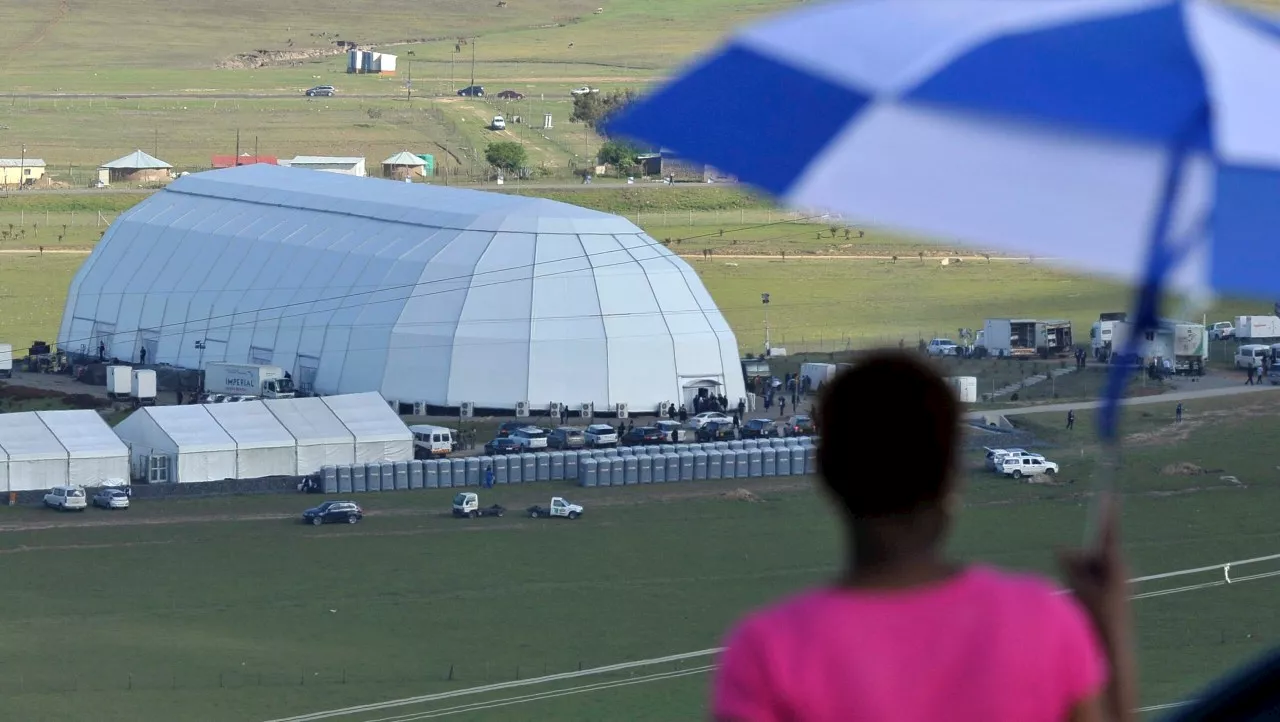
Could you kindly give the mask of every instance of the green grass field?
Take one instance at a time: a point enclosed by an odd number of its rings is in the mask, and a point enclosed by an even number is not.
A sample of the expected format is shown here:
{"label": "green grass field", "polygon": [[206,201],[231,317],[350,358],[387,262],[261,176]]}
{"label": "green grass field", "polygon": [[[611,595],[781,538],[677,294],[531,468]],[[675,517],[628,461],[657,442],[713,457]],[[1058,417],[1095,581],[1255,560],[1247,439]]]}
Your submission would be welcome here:
{"label": "green grass field", "polygon": [[[836,525],[817,495],[802,483],[765,480],[565,491],[589,512],[575,523],[520,519],[460,521],[440,517],[450,491],[363,495],[370,517],[359,527],[301,528],[291,517],[314,497],[221,498],[175,502],[140,502],[130,512],[63,517],[38,509],[0,509],[0,560],[11,583],[0,588],[0,693],[14,719],[187,720],[258,720],[435,692],[713,647],[731,621],[746,609],[828,577],[839,562]],[[1176,431],[1163,404],[1126,412],[1130,436],[1124,461],[1126,546],[1137,576],[1277,553],[1280,542],[1270,511],[1280,500],[1272,460],[1247,452],[1275,444],[1276,432],[1257,417],[1274,412],[1269,399],[1197,403]],[[1264,650],[1280,629],[1270,609],[1277,581],[1265,580],[1136,601],[1144,705],[1181,700],[1210,678]],[[1053,417],[1018,420],[1047,437],[1046,453],[1065,468],[1058,485],[1018,485],[979,471],[968,475],[967,507],[953,549],[962,558],[1051,572],[1052,549],[1080,540],[1095,449],[1083,414],[1077,437],[1066,437]],[[465,720],[596,720],[625,708],[628,720],[700,719],[706,694],[703,674],[469,712]],[[674,670],[667,665],[538,688],[506,691],[341,719],[364,720]],[[484,500],[521,508],[563,487],[548,484],[495,489]],[[1141,585],[1136,593],[1214,580],[1214,573]],[[1191,462],[1212,471],[1200,476],[1165,475],[1164,465]],[[764,501],[750,504],[722,493],[748,486]],[[1220,481],[1219,474],[1234,474],[1243,484]]]}

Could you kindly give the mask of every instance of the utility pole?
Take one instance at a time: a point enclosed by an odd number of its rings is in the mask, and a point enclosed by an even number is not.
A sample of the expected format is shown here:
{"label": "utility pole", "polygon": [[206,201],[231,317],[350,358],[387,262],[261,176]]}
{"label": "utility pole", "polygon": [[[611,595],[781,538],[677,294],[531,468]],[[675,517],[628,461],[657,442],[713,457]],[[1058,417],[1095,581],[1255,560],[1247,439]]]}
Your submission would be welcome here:
{"label": "utility pole", "polygon": [[258,161],[259,149],[258,136],[255,134],[254,145],[254,163],[260,162]]}
{"label": "utility pole", "polygon": [[457,53],[456,46],[454,51],[451,53],[450,64],[450,92],[456,92],[456,85],[454,67],[455,69],[455,61]]}
{"label": "utility pole", "polygon": [[153,156],[158,158],[158,125],[154,130],[153,152]]}
{"label": "utility pole", "polygon": [[767,312],[770,301],[770,293],[762,293],[761,298],[764,309],[764,322],[765,344],[765,353],[766,357],[770,355],[771,348],[770,331],[768,320]]}
{"label": "utility pole", "polygon": [[411,103],[412,95],[411,96],[412,88],[412,61],[406,61],[407,71],[407,78],[405,83],[406,95],[406,101]]}
{"label": "utility pole", "polygon": [[233,166],[239,166],[241,162],[239,161],[241,150],[240,133],[240,129],[237,128],[236,135],[236,140],[235,153],[233,162]]}
{"label": "utility pole", "polygon": [[473,36],[470,40],[472,53],[471,64],[471,85],[475,86],[475,44],[476,38]]}
{"label": "utility pole", "polygon": [[25,144],[22,144],[21,149],[20,168],[18,182],[19,189],[22,188],[25,177],[25,158],[26,148]]}

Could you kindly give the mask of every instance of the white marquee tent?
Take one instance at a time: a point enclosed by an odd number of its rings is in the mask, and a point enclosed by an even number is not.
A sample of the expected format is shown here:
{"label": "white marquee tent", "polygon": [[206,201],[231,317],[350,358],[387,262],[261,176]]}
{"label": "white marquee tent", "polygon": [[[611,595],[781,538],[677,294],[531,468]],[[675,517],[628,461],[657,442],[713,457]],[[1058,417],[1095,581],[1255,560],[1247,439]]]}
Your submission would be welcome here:
{"label": "white marquee tent", "polygon": [[93,485],[109,480],[127,481],[129,477],[128,450],[96,412],[89,410],[61,410],[56,411],[23,412],[0,415],[0,492],[40,490],[66,484]]}
{"label": "white marquee tent", "polygon": [[142,407],[115,426],[117,436],[128,445],[133,469],[137,472],[144,467],[147,457],[162,456],[175,460],[170,466],[169,481],[193,482],[237,478],[237,444],[202,405]]}
{"label": "white marquee tent", "polygon": [[299,398],[284,400],[270,400],[263,402],[270,411],[295,438],[296,467],[301,474],[313,473],[326,465],[345,465],[355,463],[355,437],[320,398]]}
{"label": "white marquee tent", "polygon": [[412,460],[412,435],[378,393],[367,393],[342,396],[142,408],[117,425],[115,431],[127,444],[140,474],[146,457],[161,456],[177,459],[171,480],[182,482],[212,481],[230,478],[250,479],[271,476],[312,474],[326,465]]}
{"label": "white marquee tent", "polygon": [[511,409],[523,401],[543,410],[550,402],[591,403],[603,413],[625,402],[633,412],[651,411],[663,401],[686,402],[700,388],[711,388],[735,401],[746,395],[735,336],[691,266],[624,218],[533,197],[317,173],[259,163],[183,177],[126,212],[108,230],[71,283],[58,337],[59,347],[92,354],[102,342],[110,355],[132,359],[145,347],[149,361],[199,369],[211,361],[271,363],[291,371],[299,388],[325,394],[377,391],[398,403]]}
{"label": "white marquee tent", "polygon": [[295,475],[297,471],[296,443],[293,436],[266,407],[262,402],[240,402],[234,403],[207,404],[203,406],[218,424],[235,442],[237,455],[236,478],[256,478],[279,475]]}
{"label": "white marquee tent", "polygon": [[413,436],[398,416],[377,393],[365,393],[326,397],[321,399],[354,437],[354,453],[355,463],[379,462],[386,460],[409,460],[413,458]]}

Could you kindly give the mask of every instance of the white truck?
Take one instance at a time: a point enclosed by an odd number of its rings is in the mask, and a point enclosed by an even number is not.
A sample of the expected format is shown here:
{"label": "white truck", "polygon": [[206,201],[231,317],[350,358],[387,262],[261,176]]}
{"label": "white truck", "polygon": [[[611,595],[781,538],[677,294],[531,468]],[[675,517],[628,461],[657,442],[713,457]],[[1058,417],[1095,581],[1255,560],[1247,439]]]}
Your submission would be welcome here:
{"label": "white truck", "polygon": [[204,389],[206,394],[219,394],[256,397],[267,399],[279,399],[294,398],[296,394],[291,379],[287,378],[284,369],[271,365],[222,363],[207,363],[204,376]]}
{"label": "white truck", "polygon": [[126,399],[130,397],[132,390],[132,367],[123,365],[111,365],[106,367],[106,388],[108,397],[112,399]]}
{"label": "white truck", "polygon": [[12,377],[13,362],[12,349],[12,344],[6,343],[0,343],[0,376],[7,379]]}
{"label": "white truck", "polygon": [[986,319],[981,333],[981,352],[975,345],[975,352],[980,356],[1027,358],[1038,356],[1044,358],[1069,354],[1073,346],[1071,321],[1043,321],[1032,319],[1006,319]]}
{"label": "white truck", "polygon": [[584,511],[584,507],[569,502],[565,499],[557,496],[552,498],[549,508],[538,505],[528,507],[527,512],[531,518],[552,517],[558,517],[570,519],[577,519]]}
{"label": "white truck", "polygon": [[1239,316],[1235,318],[1235,337],[1243,343],[1258,343],[1269,342],[1273,340],[1280,340],[1280,317],[1274,316]]}
{"label": "white truck", "polygon": [[452,505],[452,515],[457,518],[503,517],[506,508],[496,504],[480,508],[478,494],[471,492],[460,492],[454,498]]}
{"label": "white truck", "polygon": [[1167,319],[1162,319],[1157,329],[1145,334],[1134,350],[1134,358],[1120,358],[1128,351],[1127,344],[1135,326],[1127,321],[1113,321],[1095,322],[1091,343],[1095,358],[1105,362],[1149,363],[1153,361],[1161,367],[1167,359],[1176,374],[1203,375],[1209,356],[1209,332],[1204,325]]}

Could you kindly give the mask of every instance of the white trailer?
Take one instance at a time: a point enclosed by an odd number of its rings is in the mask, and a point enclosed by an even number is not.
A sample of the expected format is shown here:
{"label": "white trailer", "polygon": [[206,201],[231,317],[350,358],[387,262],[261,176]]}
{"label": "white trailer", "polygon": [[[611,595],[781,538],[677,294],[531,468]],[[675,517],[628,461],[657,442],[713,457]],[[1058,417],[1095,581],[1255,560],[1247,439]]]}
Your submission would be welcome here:
{"label": "white trailer", "polygon": [[1243,343],[1258,343],[1270,339],[1280,339],[1280,317],[1274,316],[1238,316],[1235,320],[1235,337]]}
{"label": "white trailer", "polygon": [[7,378],[11,378],[13,366],[12,345],[8,343],[0,343],[0,377]]}
{"label": "white trailer", "polygon": [[1162,329],[1166,324],[1172,328],[1174,362],[1175,372],[1183,374],[1203,375],[1209,356],[1208,329],[1202,324],[1169,322],[1163,322]]}
{"label": "white trailer", "polygon": [[829,363],[803,363],[800,368],[800,376],[802,378],[807,376],[810,380],[811,388],[815,389],[822,383],[829,381],[837,372],[837,365]]}
{"label": "white trailer", "polygon": [[157,392],[156,373],[154,369],[137,369],[132,371],[130,396],[135,407],[146,405],[155,405]]}
{"label": "white trailer", "polygon": [[285,370],[278,366],[255,364],[210,363],[206,365],[204,381],[204,391],[209,394],[223,394],[271,399],[285,399],[296,397],[291,379],[287,378]]}
{"label": "white trailer", "polygon": [[124,365],[112,365],[106,367],[106,387],[108,397],[112,399],[125,399],[130,397],[132,389],[132,367]]}
{"label": "white trailer", "polygon": [[970,376],[959,376],[957,377],[948,377],[947,382],[954,390],[962,403],[977,403],[977,378]]}

